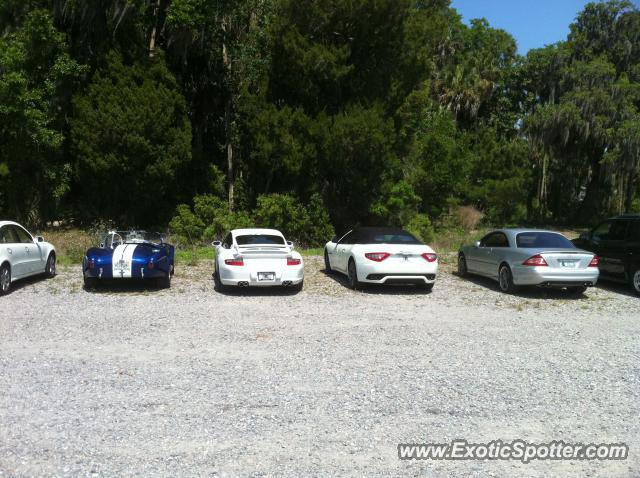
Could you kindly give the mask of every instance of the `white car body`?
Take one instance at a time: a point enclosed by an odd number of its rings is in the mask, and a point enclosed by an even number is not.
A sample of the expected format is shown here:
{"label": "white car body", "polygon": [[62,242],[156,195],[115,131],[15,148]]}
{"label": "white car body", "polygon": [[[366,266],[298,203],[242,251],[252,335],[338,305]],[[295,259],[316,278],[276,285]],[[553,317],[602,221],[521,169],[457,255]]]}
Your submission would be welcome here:
{"label": "white car body", "polygon": [[295,250],[291,242],[286,241],[282,233],[274,229],[251,228],[232,230],[222,242],[217,241],[213,243],[216,251],[215,270],[216,279],[221,286],[256,286],[260,287],[279,286],[291,286],[301,288],[304,278],[304,263],[300,254]]}
{"label": "white car body", "polygon": [[[392,243],[401,241],[397,238],[406,237],[407,233],[399,229],[387,228],[360,228],[350,231],[339,239],[335,237],[325,245],[325,266],[328,270],[337,271],[346,275],[352,287],[357,288],[358,283],[385,284],[411,284],[422,285],[428,288],[433,287],[437,275],[438,265],[437,256],[433,249],[408,235],[415,240],[405,243]],[[354,263],[356,272],[357,281],[353,282],[349,270],[350,261]],[[362,238],[362,234],[375,239],[371,241]],[[386,237],[391,243],[385,243]]]}
{"label": "white car body", "polygon": [[55,275],[56,261],[56,254],[54,246],[46,241],[41,237],[34,238],[24,227],[17,223],[9,221],[0,221],[0,293],[4,294],[8,292],[12,283],[18,280],[47,272],[52,276]]}

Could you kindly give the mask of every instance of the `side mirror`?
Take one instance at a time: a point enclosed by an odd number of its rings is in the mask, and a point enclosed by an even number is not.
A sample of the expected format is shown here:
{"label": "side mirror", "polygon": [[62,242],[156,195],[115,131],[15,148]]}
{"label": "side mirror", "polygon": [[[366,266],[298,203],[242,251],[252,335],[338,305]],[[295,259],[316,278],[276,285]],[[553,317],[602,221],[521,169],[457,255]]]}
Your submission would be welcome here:
{"label": "side mirror", "polygon": [[222,241],[214,241],[210,244],[214,247],[220,247],[222,243],[220,242]]}
{"label": "side mirror", "polygon": [[105,248],[105,243],[103,242],[101,243],[100,244],[100,248]]}
{"label": "side mirror", "polygon": [[287,245],[292,249],[294,249],[294,243],[291,241],[286,241]]}
{"label": "side mirror", "polygon": [[338,236],[333,236],[333,239],[332,237],[331,242],[336,243],[337,243],[339,239]]}
{"label": "side mirror", "polygon": [[43,236],[37,236],[36,238],[36,242],[44,242],[44,240]]}
{"label": "side mirror", "polygon": [[474,245],[477,248],[481,247],[481,243],[480,241],[476,241]]}

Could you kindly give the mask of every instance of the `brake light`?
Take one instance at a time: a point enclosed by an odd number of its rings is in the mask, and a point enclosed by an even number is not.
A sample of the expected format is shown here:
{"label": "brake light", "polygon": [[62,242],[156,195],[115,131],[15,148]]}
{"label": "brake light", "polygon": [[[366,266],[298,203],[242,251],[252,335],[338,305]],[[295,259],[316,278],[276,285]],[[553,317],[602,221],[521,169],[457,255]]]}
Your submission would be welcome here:
{"label": "brake light", "polygon": [[427,261],[431,263],[436,261],[437,259],[437,254],[433,253],[424,253],[420,255]]}
{"label": "brake light", "polygon": [[595,255],[590,262],[588,267],[598,267],[599,265],[599,257],[596,255]]}
{"label": "brake light", "polygon": [[385,252],[378,252],[374,253],[365,253],[365,257],[373,261],[377,262],[381,262],[383,261],[390,256],[390,254]]}
{"label": "brake light", "polygon": [[88,264],[89,268],[90,269],[94,269],[95,267],[95,260],[93,259],[91,259]]}
{"label": "brake light", "polygon": [[155,265],[154,267],[154,262],[152,261],[150,261],[148,265],[149,270],[150,269],[154,269]]}
{"label": "brake light", "polygon": [[524,260],[523,265],[528,266],[548,266],[548,264],[544,258],[540,255],[539,254],[533,256],[529,258],[525,261]]}
{"label": "brake light", "polygon": [[287,258],[287,265],[290,266],[300,265],[301,261],[301,259],[295,258]]}
{"label": "brake light", "polygon": [[244,265],[244,261],[242,257],[238,258],[230,259],[226,259],[225,262],[226,265],[235,266],[242,266]]}

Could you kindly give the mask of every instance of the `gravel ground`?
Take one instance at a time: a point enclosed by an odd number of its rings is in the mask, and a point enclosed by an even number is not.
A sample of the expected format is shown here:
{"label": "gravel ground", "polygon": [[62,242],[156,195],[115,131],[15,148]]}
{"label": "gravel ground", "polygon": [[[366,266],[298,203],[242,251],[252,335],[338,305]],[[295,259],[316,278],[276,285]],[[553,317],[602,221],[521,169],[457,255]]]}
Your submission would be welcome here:
{"label": "gravel ground", "polygon": [[[319,257],[306,258],[307,279],[301,294],[266,291],[220,294],[213,290],[210,265],[179,267],[171,289],[158,291],[135,284],[83,291],[78,268],[66,268],[54,280],[33,280],[17,285],[13,293],[0,299],[0,476],[414,476],[621,477],[640,476],[640,316],[638,299],[619,286],[598,287],[575,299],[561,292],[534,290],[511,296],[500,294],[495,283],[482,279],[462,280],[451,273],[452,264],[446,264],[432,294],[408,288],[372,288],[362,292],[350,292],[342,279],[324,274]],[[631,454],[626,461],[591,462],[401,461],[396,457],[398,442],[445,442],[458,438],[474,442],[521,439],[533,442],[627,442]]]}

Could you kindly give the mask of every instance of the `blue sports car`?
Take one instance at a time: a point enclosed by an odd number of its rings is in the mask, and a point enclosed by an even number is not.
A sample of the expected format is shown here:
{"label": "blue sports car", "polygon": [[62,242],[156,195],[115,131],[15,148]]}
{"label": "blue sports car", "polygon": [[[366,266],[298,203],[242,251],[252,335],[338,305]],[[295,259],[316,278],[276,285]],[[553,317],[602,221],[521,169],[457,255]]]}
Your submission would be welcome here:
{"label": "blue sports car", "polygon": [[99,247],[90,248],[86,253],[83,262],[83,274],[85,287],[95,287],[101,279],[147,279],[154,280],[160,288],[169,288],[174,271],[174,246],[164,242],[164,238],[159,234],[140,231],[109,231]]}

